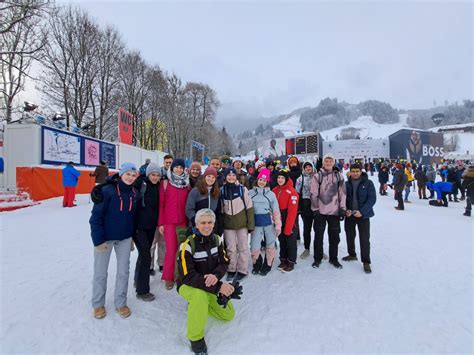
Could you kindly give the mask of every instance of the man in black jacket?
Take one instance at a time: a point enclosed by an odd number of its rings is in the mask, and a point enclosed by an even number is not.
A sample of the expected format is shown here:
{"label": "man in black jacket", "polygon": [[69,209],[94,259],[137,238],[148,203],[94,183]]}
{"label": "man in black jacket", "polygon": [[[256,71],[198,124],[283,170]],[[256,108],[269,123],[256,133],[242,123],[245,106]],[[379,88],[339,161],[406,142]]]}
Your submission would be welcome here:
{"label": "man in black jacket", "polygon": [[343,261],[352,261],[357,260],[357,256],[355,249],[356,225],[358,229],[359,233],[361,257],[365,273],[371,273],[370,244],[370,218],[374,216],[373,207],[376,201],[376,194],[373,182],[369,179],[367,174],[363,173],[359,164],[353,164],[350,168],[350,176],[346,183],[346,209],[345,228],[348,251],[348,256],[342,258]]}
{"label": "man in black jacket", "polygon": [[155,298],[154,294],[150,293],[150,274],[152,267],[151,263],[152,261],[150,250],[155,236],[159,214],[159,191],[160,169],[156,163],[149,163],[146,169],[146,177],[137,180],[135,186],[140,193],[140,198],[137,205],[137,232],[133,239],[138,251],[138,255],[135,272],[135,283],[137,298],[144,301],[153,301]]}
{"label": "man in black jacket", "polygon": [[215,215],[211,209],[201,209],[196,214],[195,219],[197,231],[188,237],[179,247],[177,258],[177,289],[179,294],[189,302],[188,307],[187,336],[191,343],[192,350],[197,354],[207,354],[207,346],[204,338],[205,328],[209,314],[218,319],[228,321],[234,318],[235,312],[231,301],[227,302],[224,308],[218,302],[219,297],[231,298],[235,291],[231,284],[220,281],[227,271],[229,260],[226,254],[222,240],[219,236],[213,234]]}
{"label": "man in black jacket", "polygon": [[403,165],[401,163],[397,163],[396,166],[396,170],[394,173],[393,177],[392,186],[395,191],[395,198],[398,202],[398,206],[395,207],[395,209],[400,210],[404,210],[403,191],[408,181],[407,175],[405,174]]}

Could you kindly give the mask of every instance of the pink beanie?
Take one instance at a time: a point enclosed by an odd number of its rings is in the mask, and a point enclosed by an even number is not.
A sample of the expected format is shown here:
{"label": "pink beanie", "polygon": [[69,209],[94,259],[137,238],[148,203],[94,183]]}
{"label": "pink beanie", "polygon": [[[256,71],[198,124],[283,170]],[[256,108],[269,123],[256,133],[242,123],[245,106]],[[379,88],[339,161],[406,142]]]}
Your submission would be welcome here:
{"label": "pink beanie", "polygon": [[261,169],[258,175],[258,179],[263,179],[267,181],[270,181],[270,177],[271,173],[270,172],[267,168],[262,168],[264,169]]}

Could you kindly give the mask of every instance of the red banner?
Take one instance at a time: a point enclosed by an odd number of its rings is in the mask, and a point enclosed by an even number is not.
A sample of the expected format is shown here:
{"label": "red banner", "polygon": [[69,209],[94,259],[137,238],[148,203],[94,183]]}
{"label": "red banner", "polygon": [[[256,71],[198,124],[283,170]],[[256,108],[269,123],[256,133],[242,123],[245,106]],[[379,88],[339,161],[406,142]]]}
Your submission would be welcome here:
{"label": "red banner", "polygon": [[119,134],[119,142],[127,144],[132,145],[133,120],[134,116],[122,108],[119,108],[118,114]]}

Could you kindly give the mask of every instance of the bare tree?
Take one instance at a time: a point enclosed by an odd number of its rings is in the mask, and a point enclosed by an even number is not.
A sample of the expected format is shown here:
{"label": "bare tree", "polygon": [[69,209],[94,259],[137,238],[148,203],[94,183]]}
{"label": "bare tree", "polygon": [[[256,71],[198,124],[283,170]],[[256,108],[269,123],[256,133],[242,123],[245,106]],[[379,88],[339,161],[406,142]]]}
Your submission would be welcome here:
{"label": "bare tree", "polygon": [[83,123],[90,123],[93,118],[85,116],[90,114],[91,100],[94,80],[99,70],[97,53],[99,49],[100,32],[98,26],[86,12],[76,8],[69,7],[64,9],[59,9],[55,15],[50,18],[49,25],[50,37],[45,48],[42,62],[44,69],[41,88],[46,97],[54,106],[63,108],[67,118],[66,123],[67,127],[71,126],[70,116],[79,129]]}
{"label": "bare tree", "polygon": [[8,2],[4,1],[0,3],[0,41],[1,45],[0,50],[0,67],[1,71],[0,92],[2,95],[2,105],[5,109],[5,118],[7,122],[11,122],[14,109],[14,101],[18,94],[23,91],[26,77],[30,77],[29,72],[31,65],[35,59],[36,54],[42,49],[46,42],[46,35],[41,26],[42,21],[41,16],[47,9],[48,2],[34,2],[30,1],[16,2]]}
{"label": "bare tree", "polygon": [[102,139],[111,135],[117,128],[117,122],[116,115],[118,104],[119,95],[118,91],[119,87],[119,83],[120,61],[125,52],[124,45],[118,32],[111,27],[107,27],[104,31],[100,31],[98,39],[97,66],[98,64],[97,72],[90,92],[91,96],[90,100],[93,120],[92,127],[92,136]]}

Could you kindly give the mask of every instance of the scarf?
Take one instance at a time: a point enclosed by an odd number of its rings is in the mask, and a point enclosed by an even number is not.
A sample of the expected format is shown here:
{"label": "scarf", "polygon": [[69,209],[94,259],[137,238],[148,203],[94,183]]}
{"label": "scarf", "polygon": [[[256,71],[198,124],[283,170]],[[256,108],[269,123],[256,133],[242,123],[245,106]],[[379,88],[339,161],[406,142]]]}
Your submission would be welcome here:
{"label": "scarf", "polygon": [[179,176],[175,174],[170,170],[172,169],[168,169],[167,174],[168,179],[170,184],[176,187],[177,188],[185,188],[189,186],[189,175],[185,172],[181,175]]}

